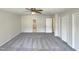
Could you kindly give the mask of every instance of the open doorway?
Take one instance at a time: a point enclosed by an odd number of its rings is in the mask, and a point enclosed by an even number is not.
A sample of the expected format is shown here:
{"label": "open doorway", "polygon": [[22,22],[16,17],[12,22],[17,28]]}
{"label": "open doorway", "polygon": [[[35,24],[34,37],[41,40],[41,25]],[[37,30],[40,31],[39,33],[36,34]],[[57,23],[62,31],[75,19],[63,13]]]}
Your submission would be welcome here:
{"label": "open doorway", "polygon": [[33,19],[33,32],[37,32],[37,26],[36,19]]}

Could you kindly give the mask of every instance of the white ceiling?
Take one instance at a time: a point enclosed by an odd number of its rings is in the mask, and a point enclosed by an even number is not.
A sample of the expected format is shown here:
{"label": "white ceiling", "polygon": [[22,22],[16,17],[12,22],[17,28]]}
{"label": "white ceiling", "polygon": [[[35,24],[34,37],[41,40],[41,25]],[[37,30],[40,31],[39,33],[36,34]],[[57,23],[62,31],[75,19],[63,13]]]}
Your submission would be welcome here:
{"label": "white ceiling", "polygon": [[[42,13],[42,14],[49,15],[53,15],[55,13],[61,12],[67,10],[69,10],[69,8],[40,8],[43,10]],[[24,9],[26,8],[0,8],[0,10],[7,11],[8,12],[15,13],[21,15],[26,14],[30,14],[30,11],[26,10]],[[25,12],[26,11],[28,12]]]}

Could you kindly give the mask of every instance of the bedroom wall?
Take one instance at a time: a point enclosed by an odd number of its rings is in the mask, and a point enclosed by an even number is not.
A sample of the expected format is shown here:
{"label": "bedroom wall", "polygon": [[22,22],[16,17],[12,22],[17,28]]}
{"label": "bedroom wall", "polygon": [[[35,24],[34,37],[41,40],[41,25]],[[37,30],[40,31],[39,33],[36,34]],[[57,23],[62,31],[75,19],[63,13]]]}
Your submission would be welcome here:
{"label": "bedroom wall", "polygon": [[50,18],[52,16],[42,15],[26,15],[22,16],[22,21],[21,19],[22,23],[22,32],[32,32],[33,19],[36,19],[37,25],[37,32],[46,32],[46,18]]}
{"label": "bedroom wall", "polygon": [[21,32],[21,20],[19,19],[21,19],[19,15],[13,14],[8,12],[2,11],[0,11],[0,46],[7,42],[11,39],[17,35]]}
{"label": "bedroom wall", "polygon": [[[79,9],[70,9],[72,10],[65,11],[57,14],[58,19],[54,18],[58,21],[55,23],[59,24],[57,22],[61,23],[59,25],[58,24],[56,29],[57,31],[56,35],[57,34],[56,36],[58,36],[62,38],[62,40],[63,40],[69,45],[73,48],[75,48],[73,49],[79,50],[77,49],[74,47],[72,46],[74,45],[75,47],[75,44],[72,43],[76,42],[75,41],[74,37],[76,36],[73,37],[73,35],[76,35],[72,32],[76,32],[71,30],[73,30],[73,25],[75,25],[72,20],[73,20],[72,14],[77,13],[79,13]],[[75,43],[78,45],[79,45],[79,43]],[[58,31],[57,28],[60,28]],[[78,37],[77,39],[79,39]],[[76,29],[75,28],[75,30],[76,30]],[[59,32],[59,30],[60,30],[60,31]],[[60,34],[59,35],[59,33],[60,33]],[[73,40],[74,39],[74,42]]]}
{"label": "bedroom wall", "polygon": [[61,37],[59,38],[63,38],[61,39],[66,42],[72,47],[72,14],[63,12],[59,14],[57,14],[58,19],[57,17],[56,22],[57,25],[56,26],[56,30],[55,33],[56,31],[55,36]]}

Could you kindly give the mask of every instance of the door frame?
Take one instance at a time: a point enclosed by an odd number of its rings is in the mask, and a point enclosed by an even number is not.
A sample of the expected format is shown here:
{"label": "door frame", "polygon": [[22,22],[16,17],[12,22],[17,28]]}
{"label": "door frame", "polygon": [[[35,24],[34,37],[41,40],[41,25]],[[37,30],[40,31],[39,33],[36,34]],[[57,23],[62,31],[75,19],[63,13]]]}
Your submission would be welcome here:
{"label": "door frame", "polygon": [[74,38],[75,34],[74,36],[75,32],[74,33],[75,29],[74,30],[75,26],[74,23],[75,19],[74,21],[75,14],[72,14],[72,47],[75,48],[75,36]]}

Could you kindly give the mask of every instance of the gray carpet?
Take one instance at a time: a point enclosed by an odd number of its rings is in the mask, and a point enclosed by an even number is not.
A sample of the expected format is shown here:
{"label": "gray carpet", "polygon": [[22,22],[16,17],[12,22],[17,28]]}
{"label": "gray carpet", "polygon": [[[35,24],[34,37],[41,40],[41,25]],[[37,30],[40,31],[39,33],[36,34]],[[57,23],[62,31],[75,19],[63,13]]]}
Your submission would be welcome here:
{"label": "gray carpet", "polygon": [[69,46],[63,41],[59,38],[55,37],[53,34],[47,33],[49,34],[43,33],[23,33],[19,34],[19,35],[15,37],[11,40],[2,46],[0,47],[0,51],[76,51],[73,49]]}

